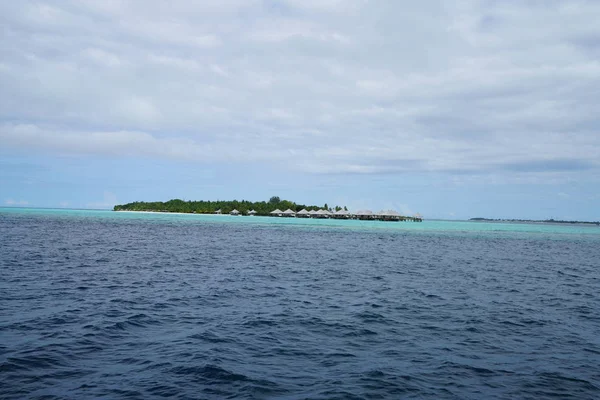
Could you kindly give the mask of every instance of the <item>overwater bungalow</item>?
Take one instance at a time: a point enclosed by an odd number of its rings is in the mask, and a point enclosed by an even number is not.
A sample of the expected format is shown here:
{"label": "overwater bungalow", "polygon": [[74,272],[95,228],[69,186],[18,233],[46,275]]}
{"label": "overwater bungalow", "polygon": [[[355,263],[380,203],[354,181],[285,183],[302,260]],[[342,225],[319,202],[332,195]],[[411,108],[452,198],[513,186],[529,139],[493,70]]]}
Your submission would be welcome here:
{"label": "overwater bungalow", "polygon": [[302,218],[306,218],[310,217],[310,213],[305,209],[302,209],[296,213],[296,217]]}
{"label": "overwater bungalow", "polygon": [[254,216],[256,215],[256,211],[254,210],[252,210],[247,213],[249,216]]}
{"label": "overwater bungalow", "polygon": [[282,211],[282,216],[289,217],[294,217],[296,216],[296,212],[290,209],[288,209],[283,212]]}
{"label": "overwater bungalow", "polygon": [[319,218],[330,218],[333,214],[328,210],[323,209],[319,209],[314,215],[314,217]]}
{"label": "overwater bungalow", "polygon": [[400,221],[401,219],[401,215],[397,212],[393,210],[388,210],[384,211],[381,211],[376,215],[377,219],[384,221]]}
{"label": "overwater bungalow", "polygon": [[372,211],[370,210],[360,210],[355,213],[357,219],[362,220],[370,220],[374,219],[374,215]]}
{"label": "overwater bungalow", "polygon": [[342,209],[339,210],[333,213],[333,218],[340,219],[346,219],[350,218],[350,212],[346,210]]}
{"label": "overwater bungalow", "polygon": [[241,213],[237,210],[235,209],[231,211],[230,214],[230,215],[235,216],[239,216],[240,214]]}
{"label": "overwater bungalow", "polygon": [[[377,213],[374,213],[370,210],[362,210],[355,212],[351,212],[342,209],[335,212],[332,212],[326,209],[310,210],[303,209],[297,212],[290,209],[283,211],[277,209],[269,213],[273,216],[284,217],[315,218],[324,219],[330,218],[337,219],[354,219],[370,221],[378,220],[379,221],[405,221],[422,222],[422,217],[418,213],[414,217],[404,216],[393,210],[383,210]],[[255,215],[251,212],[248,212],[248,215]]]}

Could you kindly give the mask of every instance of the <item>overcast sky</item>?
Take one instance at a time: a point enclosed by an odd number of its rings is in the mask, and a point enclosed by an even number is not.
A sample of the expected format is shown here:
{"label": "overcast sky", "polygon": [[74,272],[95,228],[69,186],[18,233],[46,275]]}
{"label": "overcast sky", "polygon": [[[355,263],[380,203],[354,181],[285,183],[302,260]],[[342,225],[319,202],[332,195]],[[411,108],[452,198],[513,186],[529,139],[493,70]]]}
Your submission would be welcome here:
{"label": "overcast sky", "polygon": [[347,205],[351,208],[390,208],[435,218],[503,217],[600,219],[600,1],[487,1],[247,0],[183,1],[57,0],[53,1],[0,1],[0,205],[21,206],[105,208],[133,200],[204,199],[232,199],[265,200],[274,195],[304,203]]}

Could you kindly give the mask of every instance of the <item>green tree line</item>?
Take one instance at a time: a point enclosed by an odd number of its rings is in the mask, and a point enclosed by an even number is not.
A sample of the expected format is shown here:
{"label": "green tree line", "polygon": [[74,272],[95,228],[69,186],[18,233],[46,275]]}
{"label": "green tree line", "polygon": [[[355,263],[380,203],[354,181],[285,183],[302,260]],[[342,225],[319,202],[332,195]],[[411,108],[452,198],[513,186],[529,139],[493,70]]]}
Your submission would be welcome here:
{"label": "green tree line", "polygon": [[[140,201],[114,206],[114,211],[144,211],[212,214],[219,210],[224,214],[228,214],[235,209],[244,214],[251,210],[255,210],[257,215],[267,215],[276,209],[283,211],[289,208],[297,212],[303,209],[310,210],[316,210],[324,208],[335,211],[343,208],[339,206],[330,209],[326,204],[322,206],[300,204],[287,200],[282,200],[277,196],[273,196],[267,201],[252,202],[244,200],[220,201],[187,201],[179,199],[174,199],[164,202],[142,202]],[[344,205],[343,209],[347,209]]]}

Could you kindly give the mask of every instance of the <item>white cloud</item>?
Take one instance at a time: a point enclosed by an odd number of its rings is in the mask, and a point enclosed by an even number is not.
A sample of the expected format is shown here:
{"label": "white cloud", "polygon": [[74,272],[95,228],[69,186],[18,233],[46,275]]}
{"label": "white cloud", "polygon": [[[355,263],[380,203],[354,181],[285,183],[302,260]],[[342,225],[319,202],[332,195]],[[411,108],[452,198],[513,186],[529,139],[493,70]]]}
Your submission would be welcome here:
{"label": "white cloud", "polygon": [[600,3],[575,0],[554,3],[469,1],[455,2],[430,1],[417,3],[350,1],[286,1],[276,3],[238,0],[164,3],[156,1],[61,1],[0,2],[0,19],[6,40],[0,42],[0,138],[4,146],[58,152],[153,157],[201,161],[274,162],[307,172],[380,174],[440,171],[456,174],[458,180],[530,182],[599,177],[600,122],[596,106],[600,101],[599,27]]}
{"label": "white cloud", "polygon": [[213,63],[210,67],[212,71],[216,74],[224,77],[228,77],[229,75],[226,71],[225,69],[218,65],[214,64]]}
{"label": "white cloud", "polygon": [[124,64],[122,60],[117,56],[109,52],[105,51],[101,49],[93,48],[88,48],[81,53],[86,57],[95,62],[108,67],[118,67]]}
{"label": "white cloud", "polygon": [[149,97],[135,96],[125,96],[118,101],[113,109],[114,115],[119,119],[141,127],[151,126],[156,123],[161,119],[161,113],[158,107],[155,105],[153,100]]}

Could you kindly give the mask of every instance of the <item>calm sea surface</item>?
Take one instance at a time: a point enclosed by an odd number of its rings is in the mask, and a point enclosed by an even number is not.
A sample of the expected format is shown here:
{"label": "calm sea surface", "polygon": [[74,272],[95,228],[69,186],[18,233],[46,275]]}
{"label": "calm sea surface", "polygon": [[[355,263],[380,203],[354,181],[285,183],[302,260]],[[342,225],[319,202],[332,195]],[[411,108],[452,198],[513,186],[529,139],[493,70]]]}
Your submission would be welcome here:
{"label": "calm sea surface", "polygon": [[600,227],[582,226],[428,221],[416,223],[302,220],[269,218],[51,210],[0,209],[0,398],[75,398],[215,398],[349,399],[418,398],[445,399],[521,398],[600,399]]}

